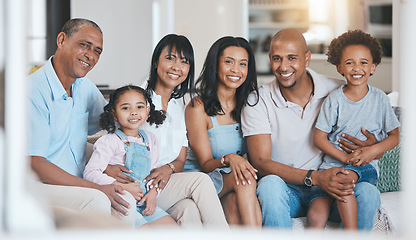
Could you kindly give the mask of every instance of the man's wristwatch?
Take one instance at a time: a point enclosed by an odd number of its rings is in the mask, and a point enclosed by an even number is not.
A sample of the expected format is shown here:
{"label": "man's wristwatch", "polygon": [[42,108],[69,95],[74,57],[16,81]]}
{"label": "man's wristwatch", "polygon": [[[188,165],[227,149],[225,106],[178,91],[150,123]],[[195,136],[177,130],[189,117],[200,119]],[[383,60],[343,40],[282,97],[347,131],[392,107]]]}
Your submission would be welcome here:
{"label": "man's wristwatch", "polygon": [[307,173],[307,174],[304,180],[304,184],[309,187],[313,186],[312,185],[312,182],[311,175],[314,170],[309,170]]}

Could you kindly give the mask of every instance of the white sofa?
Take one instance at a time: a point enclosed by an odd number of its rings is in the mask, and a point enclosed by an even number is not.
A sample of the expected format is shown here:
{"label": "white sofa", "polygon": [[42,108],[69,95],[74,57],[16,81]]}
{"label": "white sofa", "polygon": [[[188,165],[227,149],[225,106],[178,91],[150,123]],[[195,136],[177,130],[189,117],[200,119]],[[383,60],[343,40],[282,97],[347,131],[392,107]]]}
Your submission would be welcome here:
{"label": "white sofa", "polygon": [[[400,206],[399,202],[401,194],[400,190],[393,192],[387,192],[381,193],[381,203],[379,211],[376,217],[372,232],[378,234],[399,234],[399,228],[401,225],[400,210]],[[293,229],[301,231],[305,229],[306,223],[306,217],[302,217],[298,218],[292,218]],[[339,223],[328,222],[326,228],[335,229],[339,227]]]}

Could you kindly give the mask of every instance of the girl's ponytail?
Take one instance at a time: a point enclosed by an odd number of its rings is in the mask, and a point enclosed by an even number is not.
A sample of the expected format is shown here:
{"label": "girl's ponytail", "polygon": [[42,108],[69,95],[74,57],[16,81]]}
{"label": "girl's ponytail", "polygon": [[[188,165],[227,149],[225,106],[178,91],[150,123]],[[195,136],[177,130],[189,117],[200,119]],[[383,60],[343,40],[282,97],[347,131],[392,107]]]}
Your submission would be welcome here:
{"label": "girl's ponytail", "polygon": [[143,91],[145,97],[150,107],[149,117],[148,117],[147,121],[150,125],[155,124],[156,124],[156,128],[160,125],[162,124],[166,117],[166,112],[163,110],[155,110],[155,107],[149,94],[145,91]]}
{"label": "girl's ponytail", "polygon": [[116,129],[114,116],[113,114],[112,103],[111,101],[104,107],[104,111],[100,116],[100,121],[99,123],[101,128],[105,130],[109,133],[114,133],[115,129]]}

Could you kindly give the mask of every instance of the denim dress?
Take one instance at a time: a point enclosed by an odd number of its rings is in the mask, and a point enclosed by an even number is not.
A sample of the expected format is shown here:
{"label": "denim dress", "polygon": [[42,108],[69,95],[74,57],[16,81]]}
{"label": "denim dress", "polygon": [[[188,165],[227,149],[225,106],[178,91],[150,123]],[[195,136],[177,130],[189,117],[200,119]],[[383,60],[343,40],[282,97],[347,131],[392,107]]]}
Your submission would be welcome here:
{"label": "denim dress", "polygon": [[[211,116],[211,120],[213,124],[212,128],[208,130],[209,141],[210,141],[212,155],[214,159],[220,159],[223,155],[233,153],[243,156],[247,151],[247,146],[245,137],[243,139],[240,123],[238,123],[227,125],[219,125],[215,116]],[[223,168],[218,168],[208,174],[212,180],[218,194],[222,191],[223,185],[223,178],[222,174],[226,174],[231,172],[231,167],[221,167]],[[195,154],[191,149],[190,151],[184,167],[184,172],[191,172],[202,171],[201,167],[197,158]]]}
{"label": "denim dress", "polygon": [[[146,184],[143,184],[143,180],[146,177],[150,174],[151,166],[150,152],[149,141],[146,134],[143,130],[139,130],[138,132],[143,141],[144,145],[137,143],[133,142],[129,142],[126,135],[120,130],[116,129],[115,134],[123,141],[125,148],[126,152],[126,156],[125,167],[133,171],[131,173],[126,174],[138,181],[136,182],[142,183],[140,186],[142,188],[144,196],[147,192]],[[162,217],[169,215],[160,208],[156,206],[156,212],[152,215],[142,215],[142,211],[146,208],[146,202],[139,205],[139,204],[136,205],[138,214],[136,214],[135,226],[138,227],[146,223],[150,223],[157,220]]]}

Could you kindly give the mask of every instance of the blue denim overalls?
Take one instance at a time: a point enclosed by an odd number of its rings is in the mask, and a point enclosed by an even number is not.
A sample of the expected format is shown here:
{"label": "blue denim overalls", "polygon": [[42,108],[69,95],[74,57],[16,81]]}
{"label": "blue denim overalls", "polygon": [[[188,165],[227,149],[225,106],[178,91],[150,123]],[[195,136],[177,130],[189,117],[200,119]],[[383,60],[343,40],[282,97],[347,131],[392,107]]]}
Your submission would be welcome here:
{"label": "blue denim overalls", "polygon": [[[133,171],[132,173],[127,174],[136,180],[137,182],[141,183],[140,187],[142,188],[144,196],[147,192],[146,185],[142,180],[150,174],[151,166],[150,152],[149,141],[145,132],[139,129],[138,134],[142,138],[144,145],[137,143],[133,142],[129,142],[126,135],[120,130],[116,129],[115,134],[123,141],[125,148],[126,152],[126,156],[125,167]],[[142,203],[144,204],[137,205],[137,212],[141,214],[136,214],[136,228],[146,223],[152,222],[164,216],[168,215],[167,213],[158,207],[157,206],[154,214],[149,216],[147,215],[142,215],[142,211],[146,208],[146,203]]]}

